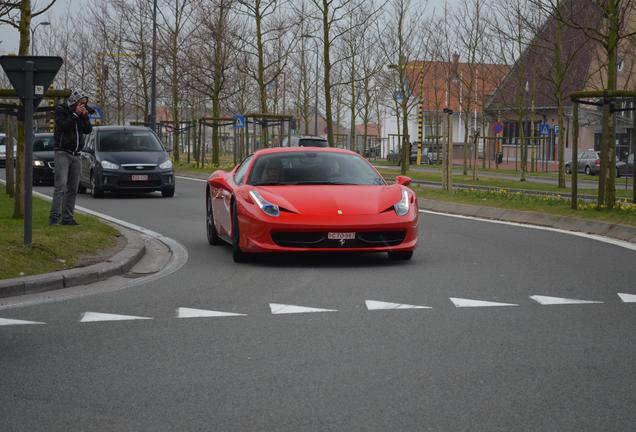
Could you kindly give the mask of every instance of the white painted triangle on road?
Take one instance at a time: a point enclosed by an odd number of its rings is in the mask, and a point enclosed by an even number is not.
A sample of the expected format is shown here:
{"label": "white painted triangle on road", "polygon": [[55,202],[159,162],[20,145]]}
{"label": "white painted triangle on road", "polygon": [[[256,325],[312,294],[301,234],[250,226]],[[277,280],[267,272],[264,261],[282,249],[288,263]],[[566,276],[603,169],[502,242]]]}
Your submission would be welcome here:
{"label": "white painted triangle on road", "polygon": [[384,310],[407,309],[430,309],[430,307],[426,306],[413,305],[409,304],[403,304],[387,302],[370,300],[366,300],[365,302],[368,310]]}
{"label": "white painted triangle on road", "polygon": [[567,298],[554,297],[546,296],[534,295],[529,297],[535,301],[542,305],[552,305],[575,304],[593,304],[604,303],[601,301],[595,301],[575,299]]}
{"label": "white painted triangle on road", "polygon": [[45,324],[47,323],[41,322],[29,321],[4,318],[0,318],[0,326],[21,325],[41,324]]}
{"label": "white painted triangle on road", "polygon": [[620,293],[618,293],[618,295],[624,303],[636,303],[636,295],[632,294]]}
{"label": "white painted triangle on road", "polygon": [[317,308],[291,305],[284,304],[270,303],[269,305],[272,314],[287,314],[302,313],[325,312],[335,312],[338,310]]}
{"label": "white painted triangle on road", "polygon": [[469,299],[461,298],[450,298],[450,299],[456,307],[485,307],[508,306],[518,306],[518,304],[505,303],[499,302],[486,301]]}
{"label": "white painted triangle on road", "polygon": [[79,322],[88,322],[111,321],[139,320],[148,320],[153,318],[147,317],[133,316],[125,315],[111,314],[92,312],[84,312]]}
{"label": "white painted triangle on road", "polygon": [[186,318],[209,317],[217,317],[240,316],[246,316],[245,314],[215,311],[198,309],[179,307],[177,310],[177,318]]}

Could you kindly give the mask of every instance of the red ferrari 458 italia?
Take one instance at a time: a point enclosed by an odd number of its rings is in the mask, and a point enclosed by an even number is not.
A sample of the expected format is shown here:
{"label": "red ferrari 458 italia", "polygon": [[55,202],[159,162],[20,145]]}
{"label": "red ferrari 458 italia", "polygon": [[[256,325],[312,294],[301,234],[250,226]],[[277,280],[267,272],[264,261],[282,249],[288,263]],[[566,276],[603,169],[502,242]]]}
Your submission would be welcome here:
{"label": "red ferrari 458 italia", "polygon": [[262,149],[246,158],[230,172],[218,170],[209,177],[206,190],[207,236],[210,244],[228,243],[232,245],[233,257],[236,262],[245,261],[253,253],[292,252],[387,252],[391,260],[410,260],[417,244],[418,206],[415,194],[407,187],[411,181],[408,177],[398,176],[396,184],[388,184],[368,161],[354,152],[331,148],[287,148]]}

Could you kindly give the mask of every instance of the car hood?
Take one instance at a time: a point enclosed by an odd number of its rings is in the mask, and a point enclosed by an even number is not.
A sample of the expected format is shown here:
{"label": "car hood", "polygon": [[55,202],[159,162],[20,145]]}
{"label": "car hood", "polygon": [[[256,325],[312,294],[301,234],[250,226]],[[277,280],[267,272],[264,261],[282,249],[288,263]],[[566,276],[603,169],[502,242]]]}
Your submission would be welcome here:
{"label": "car hood", "polygon": [[124,164],[153,164],[158,165],[168,159],[167,153],[159,151],[155,152],[99,152],[98,159],[112,162],[119,165]]}
{"label": "car hood", "polygon": [[402,187],[398,185],[300,185],[298,186],[262,186],[253,188],[260,192],[264,198],[280,207],[296,213],[320,216],[329,216],[337,214],[339,210],[345,215],[375,215],[389,209],[400,200]]}
{"label": "car hood", "polygon": [[50,161],[54,160],[54,151],[39,151],[37,152],[33,152],[33,160],[37,160]]}

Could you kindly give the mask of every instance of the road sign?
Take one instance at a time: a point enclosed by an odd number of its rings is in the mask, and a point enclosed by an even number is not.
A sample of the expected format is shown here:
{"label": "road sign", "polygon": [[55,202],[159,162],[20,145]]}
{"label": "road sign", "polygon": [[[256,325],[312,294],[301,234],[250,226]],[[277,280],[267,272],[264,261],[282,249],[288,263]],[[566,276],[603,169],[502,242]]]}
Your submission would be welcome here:
{"label": "road sign", "polygon": [[63,62],[61,57],[21,56],[0,56],[0,63],[13,87],[14,87],[19,98],[23,100],[27,96],[25,66],[27,61],[33,62],[33,86],[31,94],[33,98],[33,107],[36,108],[39,104],[44,94],[44,90],[50,86]]}
{"label": "road sign", "polygon": [[554,134],[557,135],[559,134],[559,127],[560,126],[556,125],[554,127]]}
{"label": "road sign", "polygon": [[502,132],[503,130],[503,125],[501,122],[497,122],[493,124],[493,130],[495,134],[498,134]]}
{"label": "road sign", "polygon": [[546,123],[541,123],[540,126],[540,135],[543,136],[548,136],[550,132],[550,128],[548,124]]}
{"label": "road sign", "polygon": [[92,120],[101,120],[102,118],[102,108],[96,105],[90,105],[91,108],[95,111],[93,114],[89,114],[89,119]]}
{"label": "road sign", "polygon": [[235,121],[234,128],[238,129],[243,128],[245,128],[245,116],[241,115],[235,115],[234,118]]}

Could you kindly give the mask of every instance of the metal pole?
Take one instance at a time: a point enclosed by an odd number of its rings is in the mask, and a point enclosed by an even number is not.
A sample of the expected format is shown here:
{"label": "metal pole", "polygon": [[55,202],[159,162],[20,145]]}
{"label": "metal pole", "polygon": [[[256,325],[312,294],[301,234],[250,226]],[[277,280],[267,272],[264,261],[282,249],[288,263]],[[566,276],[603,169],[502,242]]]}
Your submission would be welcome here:
{"label": "metal pole", "polygon": [[157,0],[153,0],[153,29],[152,52],[151,79],[151,95],[149,119],[149,125],[152,130],[156,132],[156,67],[157,69],[156,54],[157,32]]}
{"label": "metal pole", "polygon": [[27,61],[25,64],[25,95],[23,104],[24,108],[25,143],[24,196],[24,207],[25,211],[24,220],[24,245],[28,247],[32,246],[32,158],[33,126],[34,96],[33,92],[34,88],[34,61]]}
{"label": "metal pole", "polygon": [[[315,104],[314,109],[315,113],[314,117],[314,135],[318,137],[318,131],[317,127],[318,119],[318,86],[319,64],[319,55],[318,44],[315,40],[316,52],[316,73],[315,96]],[[332,143],[329,144],[332,145]]]}
{"label": "metal pole", "polygon": [[579,103],[575,101],[573,108],[573,137],[572,148],[571,177],[572,196],[571,197],[571,208],[576,210],[578,206],[578,174],[577,170],[578,164],[578,151],[579,129]]}

